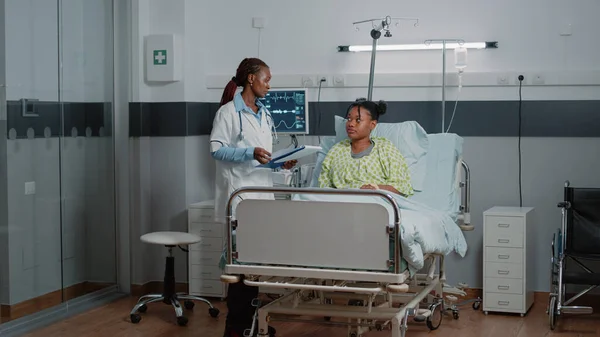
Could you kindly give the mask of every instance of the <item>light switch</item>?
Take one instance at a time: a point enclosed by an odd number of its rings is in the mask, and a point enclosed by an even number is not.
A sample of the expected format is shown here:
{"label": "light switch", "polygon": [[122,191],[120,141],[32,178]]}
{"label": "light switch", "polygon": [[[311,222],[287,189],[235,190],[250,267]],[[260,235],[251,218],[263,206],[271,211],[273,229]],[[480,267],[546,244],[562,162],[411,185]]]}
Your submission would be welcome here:
{"label": "light switch", "polygon": [[33,181],[29,182],[25,182],[25,195],[31,195],[35,194],[36,189],[35,186],[35,182]]}

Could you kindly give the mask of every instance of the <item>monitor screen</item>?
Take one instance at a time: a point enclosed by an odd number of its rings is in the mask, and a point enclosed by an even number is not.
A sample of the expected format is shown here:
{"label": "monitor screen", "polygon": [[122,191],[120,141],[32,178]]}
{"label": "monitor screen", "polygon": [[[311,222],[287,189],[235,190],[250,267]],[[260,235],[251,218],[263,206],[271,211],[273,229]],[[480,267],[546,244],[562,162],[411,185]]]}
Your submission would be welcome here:
{"label": "monitor screen", "polygon": [[306,89],[282,89],[278,90],[270,90],[268,94],[261,101],[271,113],[277,133],[304,134],[309,134],[308,119],[308,102],[306,98]]}

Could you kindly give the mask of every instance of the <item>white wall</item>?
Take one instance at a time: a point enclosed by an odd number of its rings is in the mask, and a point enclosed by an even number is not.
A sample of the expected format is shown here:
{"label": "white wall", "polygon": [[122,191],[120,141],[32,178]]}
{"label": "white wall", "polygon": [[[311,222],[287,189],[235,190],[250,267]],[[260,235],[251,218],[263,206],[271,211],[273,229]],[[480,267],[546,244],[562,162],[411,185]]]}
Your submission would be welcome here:
{"label": "white wall", "polygon": [[[77,130],[77,137],[73,137],[69,128],[64,138],[8,139],[5,144],[7,163],[8,226],[10,230],[8,265],[10,273],[10,296],[2,299],[2,303],[13,304],[85,281],[115,283],[115,253],[113,151],[111,137],[88,137],[85,129]],[[0,67],[6,70],[6,83],[7,99],[12,101],[24,98],[55,102],[110,102],[112,98],[112,1],[102,0],[81,1],[63,0],[60,10],[56,1],[5,0],[4,31],[6,39],[2,46],[6,59]],[[24,195],[24,183],[32,181],[36,183],[36,194]],[[45,123],[49,118],[40,115],[26,122]],[[62,66],[59,71],[59,53]],[[61,280],[61,262],[64,268]],[[27,136],[19,133],[18,138]]]}
{"label": "white wall", "polygon": [[[134,101],[175,101],[184,99],[188,101],[217,102],[227,81],[235,74],[236,67],[243,58],[258,55],[258,31],[251,27],[252,17],[264,17],[268,23],[261,33],[260,57],[269,64],[274,75],[272,87],[300,87],[304,76],[344,74],[347,86],[340,88],[323,88],[321,101],[347,101],[366,96],[370,53],[337,53],[337,45],[370,44],[370,24],[363,24],[357,33],[351,22],[385,15],[420,18],[418,28],[406,22],[393,29],[393,38],[382,38],[380,43],[420,43],[427,39],[446,38],[461,38],[467,41],[499,41],[499,49],[470,51],[460,100],[518,100],[517,75],[526,75],[523,100],[583,100],[600,98],[600,48],[592,43],[600,26],[595,17],[600,10],[600,3],[592,0],[577,1],[577,5],[565,0],[483,2],[471,0],[448,2],[421,1],[413,3],[379,0],[366,5],[364,1],[353,0],[282,2],[273,0],[241,1],[175,1],[168,16],[158,16],[165,4],[158,0],[139,1],[135,27],[137,31],[134,41],[139,48],[131,60],[138,65],[133,75]],[[600,164],[597,138],[526,138],[522,140],[523,158],[523,202],[537,208],[536,239],[532,243],[539,254],[535,263],[540,272],[534,282],[536,290],[548,291],[548,245],[553,232],[560,225],[560,214],[556,206],[562,195],[562,183],[567,179],[577,186],[600,185],[595,171]],[[449,283],[465,282],[474,287],[482,287],[482,211],[496,205],[519,205],[517,138],[466,137],[463,153],[472,170],[472,221],[477,230],[465,234],[470,249],[462,261],[453,255],[447,261]],[[137,219],[140,231],[154,229],[154,218],[161,219],[161,226],[176,222],[172,227],[182,227],[184,220],[179,218],[184,207],[181,186],[195,185],[209,197],[212,177],[205,176],[200,180],[173,178],[190,168],[189,164],[168,165],[152,158],[175,158],[181,162],[193,163],[188,152],[197,150],[182,139],[132,139],[132,152],[140,171],[132,170],[132,177],[140,175],[134,201],[138,207]],[[406,52],[379,52],[377,58],[374,98],[395,101],[440,100],[441,55],[438,51]],[[181,33],[185,35],[185,81],[158,87],[150,86],[143,81],[143,67],[138,60],[143,60],[143,36],[149,33]],[[156,267],[154,274],[138,264],[134,284],[162,278],[162,268]],[[210,172],[214,167],[207,155],[193,172]],[[545,85],[532,85],[530,78],[538,74],[544,77]],[[562,26],[572,24],[572,36],[559,36]],[[454,55],[448,52],[448,73],[454,73]],[[497,85],[499,76],[509,76],[510,85]],[[450,101],[456,97],[456,88],[449,88],[446,97]],[[204,142],[198,149],[208,148],[206,137],[197,137]],[[167,199],[167,195],[175,198],[164,204],[152,201]],[[317,137],[306,137],[306,143],[317,143]],[[316,101],[316,89],[312,88],[310,101]],[[152,181],[159,176],[169,182]],[[205,198],[198,195],[187,202]],[[450,76],[449,83],[455,83],[455,77]],[[178,278],[186,275],[180,271]]]}
{"label": "white wall", "polygon": [[[197,21],[198,31],[204,26],[219,30],[219,34],[207,34],[204,55],[210,101],[217,101],[227,80],[235,74],[235,69],[243,57],[256,56],[258,51],[258,31],[251,26],[253,16],[266,18],[267,26],[261,33],[260,57],[269,64],[274,75],[273,86],[302,86],[301,76],[344,74],[349,85],[361,88],[323,90],[321,100],[346,100],[367,95],[364,88],[368,82],[370,53],[337,53],[337,45],[371,44],[369,23],[360,25],[359,32],[354,29],[352,22],[386,16],[419,18],[419,27],[414,27],[408,20],[393,28],[393,38],[380,38],[380,44],[421,43],[426,39],[461,38],[467,41],[499,41],[499,50],[470,50],[463,85],[486,85],[482,88],[464,88],[461,98],[466,100],[513,99],[517,97],[515,88],[497,88],[497,75],[509,75],[513,86],[518,73],[526,75],[526,84],[535,73],[545,75],[546,83],[554,85],[588,83],[600,84],[600,76],[590,70],[599,71],[600,48],[589,43],[600,26],[594,17],[600,8],[598,2],[591,0],[579,1],[576,6],[565,0],[550,0],[487,2],[464,0],[449,2],[422,1],[411,3],[382,0],[371,2],[369,6],[358,0],[325,2],[312,0],[291,4],[268,0],[248,2],[227,0],[206,3],[203,12],[206,18]],[[439,100],[441,95],[439,88],[427,88],[439,85],[442,66],[441,51],[405,51],[401,52],[381,52],[377,54],[375,83],[386,87],[374,89],[374,97],[392,100]],[[581,99],[583,93],[543,87],[529,89],[525,99]],[[572,24],[572,35],[567,37],[558,35],[564,24]],[[454,55],[449,51],[447,59],[448,73],[454,72]],[[585,98],[594,98],[599,89],[577,88],[586,93]],[[193,96],[187,96],[186,100],[198,100]],[[449,90],[450,100],[456,96]]]}

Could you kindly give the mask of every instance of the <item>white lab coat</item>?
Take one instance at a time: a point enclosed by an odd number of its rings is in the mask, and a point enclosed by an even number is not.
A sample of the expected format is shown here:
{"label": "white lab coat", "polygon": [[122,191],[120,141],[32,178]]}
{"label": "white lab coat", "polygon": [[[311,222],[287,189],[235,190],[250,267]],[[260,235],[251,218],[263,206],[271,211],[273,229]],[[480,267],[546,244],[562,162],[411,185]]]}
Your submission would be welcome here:
{"label": "white lab coat", "polygon": [[[210,139],[211,153],[217,150],[222,146],[243,148],[252,147],[261,147],[271,153],[273,143],[270,123],[265,110],[262,114],[260,126],[255,116],[245,110],[241,112],[244,139],[240,140],[240,119],[232,100],[220,108],[216,114]],[[216,160],[215,221],[221,223],[225,223],[226,211],[228,201],[232,192],[241,187],[256,186],[272,187],[273,183],[270,169],[254,167],[260,163],[254,160],[239,163]],[[270,193],[246,193],[238,195],[232,203],[234,215],[237,204],[241,201],[240,197],[244,199],[273,199],[274,195]]]}

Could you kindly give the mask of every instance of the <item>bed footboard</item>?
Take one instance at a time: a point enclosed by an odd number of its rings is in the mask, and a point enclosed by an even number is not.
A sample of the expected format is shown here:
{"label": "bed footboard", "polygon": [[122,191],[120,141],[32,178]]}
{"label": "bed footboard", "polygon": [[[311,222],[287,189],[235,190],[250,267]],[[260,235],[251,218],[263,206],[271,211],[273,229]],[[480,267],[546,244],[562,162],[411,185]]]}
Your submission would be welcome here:
{"label": "bed footboard", "polygon": [[[308,277],[334,279],[340,277],[357,281],[400,283],[404,281],[400,224],[401,218],[400,209],[392,195],[380,190],[337,190],[331,189],[246,187],[236,191],[231,195],[227,210],[228,241],[226,273],[231,275],[250,274],[270,275],[276,277]],[[392,210],[377,202],[323,202],[294,200],[248,199],[240,201],[235,210],[236,216],[233,220],[232,200],[245,193],[329,194],[336,195],[372,196],[387,200]],[[394,244],[390,255],[390,242]],[[391,213],[394,221],[390,224]]]}

